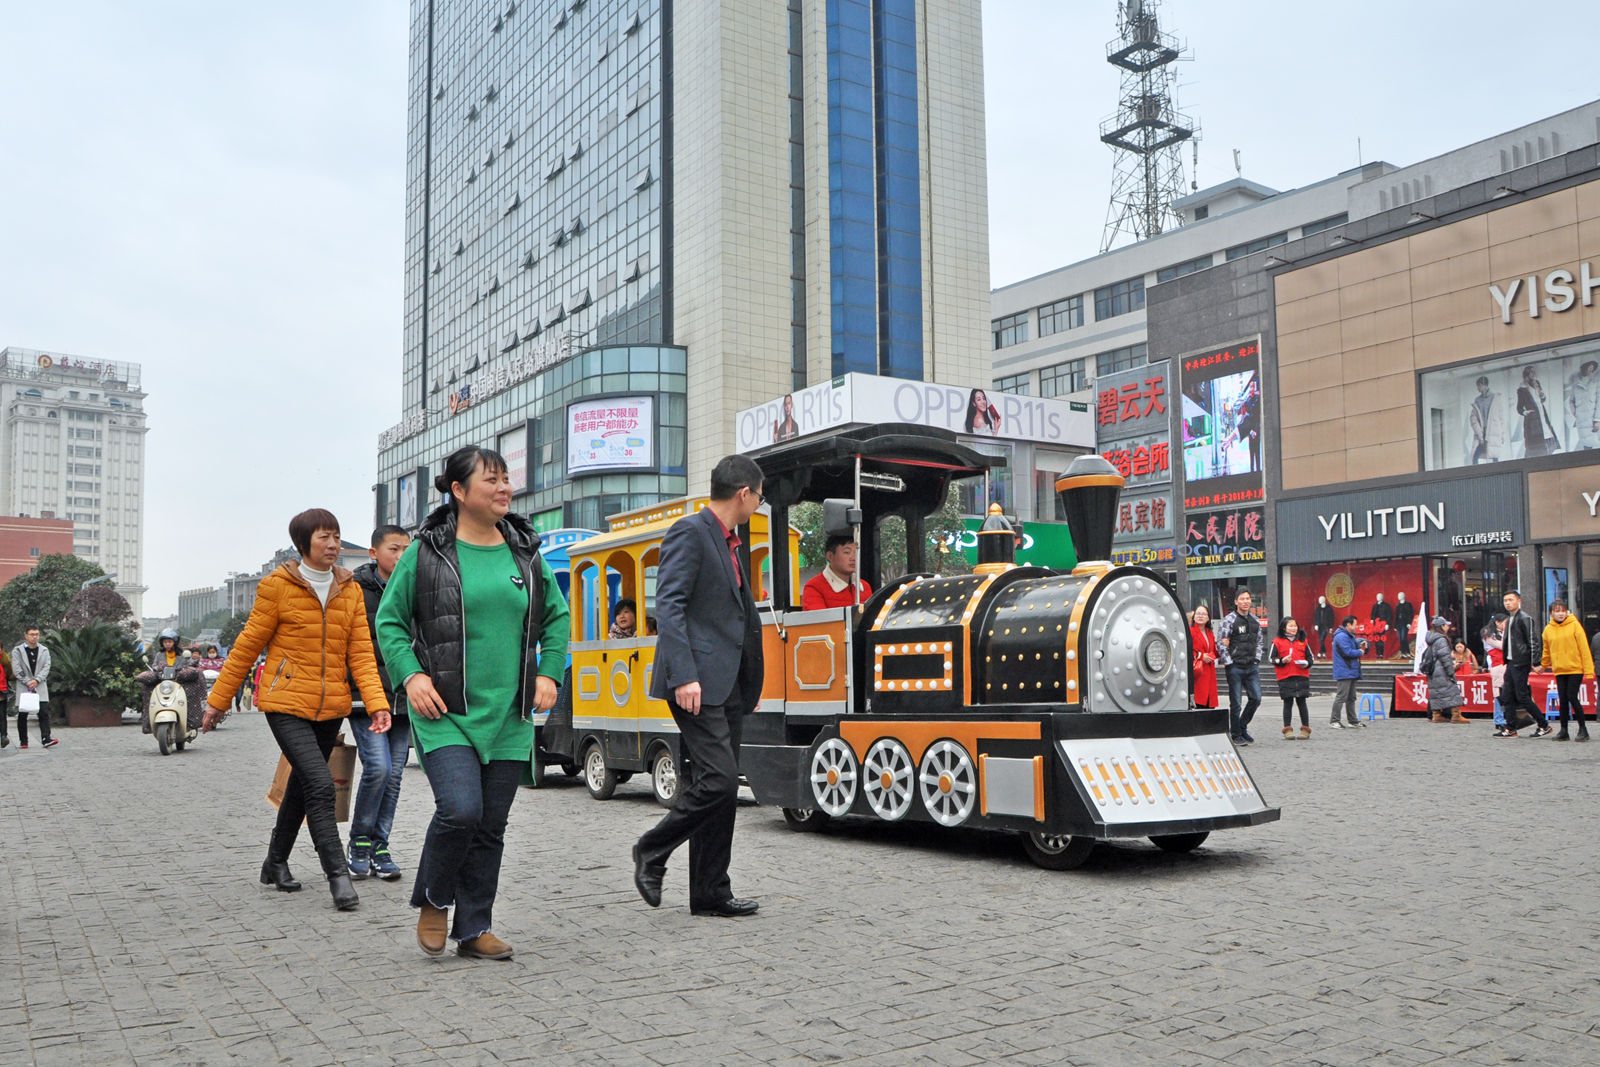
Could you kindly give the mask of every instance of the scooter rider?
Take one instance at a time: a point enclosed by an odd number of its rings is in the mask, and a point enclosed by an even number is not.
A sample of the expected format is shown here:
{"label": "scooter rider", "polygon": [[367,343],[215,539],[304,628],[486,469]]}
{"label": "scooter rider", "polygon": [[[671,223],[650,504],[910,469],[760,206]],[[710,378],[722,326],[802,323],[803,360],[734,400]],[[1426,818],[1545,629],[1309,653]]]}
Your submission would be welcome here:
{"label": "scooter rider", "polygon": [[174,670],[173,680],[184,687],[187,704],[187,731],[192,734],[199,730],[204,711],[205,695],[202,673],[188,652],[182,649],[178,631],[168,628],[161,632],[158,645],[148,656],[149,669],[136,677],[141,687],[140,715],[142,733],[151,734],[149,711],[151,695],[168,667]]}

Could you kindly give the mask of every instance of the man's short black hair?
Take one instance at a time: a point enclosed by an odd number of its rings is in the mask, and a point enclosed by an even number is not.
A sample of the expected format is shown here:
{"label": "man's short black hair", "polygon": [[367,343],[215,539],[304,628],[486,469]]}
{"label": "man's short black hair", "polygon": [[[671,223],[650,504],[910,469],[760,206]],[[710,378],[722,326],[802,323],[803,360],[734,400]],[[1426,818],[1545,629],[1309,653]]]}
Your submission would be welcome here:
{"label": "man's short black hair", "polygon": [[747,456],[735,454],[723,457],[715,466],[710,476],[710,498],[715,501],[731,500],[742,488],[757,490],[763,483],[763,474],[759,466]]}
{"label": "man's short black hair", "polygon": [[24,633],[35,632],[42,632],[40,626],[33,624],[29,624],[25,629]]}
{"label": "man's short black hair", "polygon": [[1347,615],[1340,624],[1341,628],[1346,628],[1359,622],[1355,615]]}
{"label": "man's short black hair", "polygon": [[1519,590],[1514,589],[1505,591],[1502,596],[1502,600],[1506,596],[1515,596],[1520,601],[1522,597]]}
{"label": "man's short black hair", "polygon": [[635,601],[630,598],[620,598],[616,602],[613,608],[613,618],[621,613],[625,610],[633,612],[637,617],[637,607]]}
{"label": "man's short black hair", "polygon": [[402,527],[391,524],[385,524],[375,528],[371,534],[370,547],[375,548],[381,546],[388,537],[397,535],[405,537],[409,540],[410,534]]}
{"label": "man's short black hair", "polygon": [[831,554],[842,546],[855,544],[854,536],[846,534],[836,534],[828,537],[825,544],[825,554]]}

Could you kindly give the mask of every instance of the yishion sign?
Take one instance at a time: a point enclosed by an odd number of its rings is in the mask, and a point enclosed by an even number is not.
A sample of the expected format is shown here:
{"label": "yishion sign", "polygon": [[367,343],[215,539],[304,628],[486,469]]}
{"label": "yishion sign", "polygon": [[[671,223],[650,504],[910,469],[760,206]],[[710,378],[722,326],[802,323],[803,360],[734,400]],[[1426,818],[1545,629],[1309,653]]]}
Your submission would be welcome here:
{"label": "yishion sign", "polygon": [[1494,475],[1277,502],[1278,561],[1282,564],[1336,562],[1375,558],[1402,557],[1482,547],[1513,546],[1525,542],[1524,480],[1516,475]]}

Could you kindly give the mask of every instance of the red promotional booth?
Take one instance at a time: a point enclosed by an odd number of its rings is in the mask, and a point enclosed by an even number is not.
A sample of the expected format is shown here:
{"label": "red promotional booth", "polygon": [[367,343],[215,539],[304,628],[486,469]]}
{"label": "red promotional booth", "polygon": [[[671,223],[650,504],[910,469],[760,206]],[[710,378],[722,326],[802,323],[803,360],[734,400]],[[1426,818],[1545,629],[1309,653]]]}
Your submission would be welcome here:
{"label": "red promotional booth", "polygon": [[[1457,677],[1464,699],[1463,714],[1492,716],[1496,692],[1491,676],[1487,673],[1471,674],[1458,673]],[[1428,710],[1427,679],[1421,674],[1406,674],[1395,677],[1392,707],[1395,713],[1427,714]],[[1541,709],[1549,708],[1555,686],[1555,675],[1551,673],[1533,673],[1529,680],[1534,703]],[[1595,714],[1597,705],[1597,684],[1594,676],[1585,679],[1580,691],[1580,700],[1588,713]]]}

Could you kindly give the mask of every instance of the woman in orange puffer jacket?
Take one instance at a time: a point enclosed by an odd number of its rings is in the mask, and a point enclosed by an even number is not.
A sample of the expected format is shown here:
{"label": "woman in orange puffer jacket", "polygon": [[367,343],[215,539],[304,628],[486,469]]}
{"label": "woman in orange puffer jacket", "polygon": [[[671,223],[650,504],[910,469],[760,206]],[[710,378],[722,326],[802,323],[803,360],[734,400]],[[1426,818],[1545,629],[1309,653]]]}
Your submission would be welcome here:
{"label": "woman in orange puffer jacket", "polygon": [[251,614],[210,694],[203,729],[209,731],[226,715],[234,695],[263,650],[267,655],[256,700],[291,768],[260,882],[290,893],[301,888],[286,864],[303,820],[308,824],[337,908],[348,911],[359,903],[350,878],[334,811],[335,787],[326,763],[351,707],[350,677],[354,678],[376,733],[386,732],[390,725],[389,709],[376,664],[363,594],[349,570],[336,566],[342,542],[337,518],[323,509],[312,509],[294,517],[288,528],[301,560],[284,564],[260,582]]}

